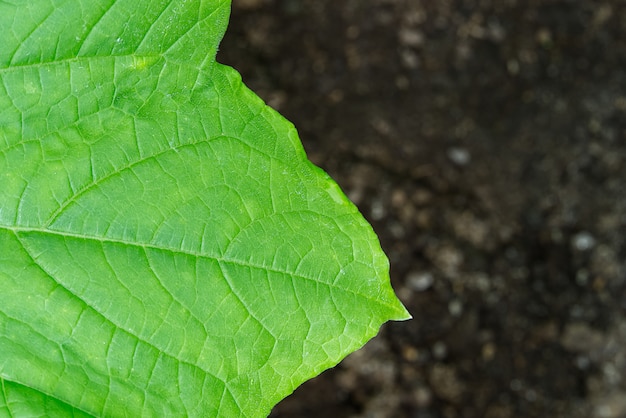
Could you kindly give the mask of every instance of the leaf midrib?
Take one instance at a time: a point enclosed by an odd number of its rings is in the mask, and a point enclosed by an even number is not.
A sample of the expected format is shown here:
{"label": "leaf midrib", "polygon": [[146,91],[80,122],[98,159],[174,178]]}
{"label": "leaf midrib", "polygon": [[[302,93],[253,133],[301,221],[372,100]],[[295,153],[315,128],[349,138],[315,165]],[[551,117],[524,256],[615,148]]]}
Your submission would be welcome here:
{"label": "leaf midrib", "polygon": [[53,66],[74,62],[79,62],[85,60],[101,60],[112,59],[114,60],[122,58],[152,58],[157,60],[165,57],[165,54],[161,53],[144,53],[140,54],[136,53],[128,53],[128,54],[81,56],[70,57],[56,60],[24,64],[11,64],[5,67],[0,67],[0,76],[15,71],[23,71],[24,69],[33,68]]}
{"label": "leaf midrib", "polygon": [[333,283],[327,283],[305,275],[298,273],[280,269],[272,266],[266,266],[217,254],[205,254],[193,251],[147,243],[135,242],[116,238],[100,237],[77,233],[40,228],[26,227],[20,227],[5,225],[0,225],[0,229],[4,229],[12,232],[18,235],[21,233],[33,233],[48,234],[54,236],[95,241],[102,243],[118,244],[146,249],[181,254],[201,258],[211,259],[219,263],[233,264],[238,266],[291,276],[295,278],[309,281],[319,284],[325,285],[330,288],[352,294],[366,300],[370,303],[382,306],[393,311],[398,308],[394,305],[388,304],[348,288],[343,287]]}

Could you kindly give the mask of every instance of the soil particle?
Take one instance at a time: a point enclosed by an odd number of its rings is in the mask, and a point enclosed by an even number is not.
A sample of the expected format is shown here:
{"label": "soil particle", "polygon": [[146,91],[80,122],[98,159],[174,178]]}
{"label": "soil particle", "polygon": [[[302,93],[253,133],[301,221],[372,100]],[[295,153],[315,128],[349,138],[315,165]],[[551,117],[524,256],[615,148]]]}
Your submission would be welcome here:
{"label": "soil particle", "polygon": [[434,364],[430,371],[429,380],[430,385],[436,396],[453,404],[458,404],[462,399],[463,394],[466,390],[465,385],[458,378],[455,367],[441,364]]}

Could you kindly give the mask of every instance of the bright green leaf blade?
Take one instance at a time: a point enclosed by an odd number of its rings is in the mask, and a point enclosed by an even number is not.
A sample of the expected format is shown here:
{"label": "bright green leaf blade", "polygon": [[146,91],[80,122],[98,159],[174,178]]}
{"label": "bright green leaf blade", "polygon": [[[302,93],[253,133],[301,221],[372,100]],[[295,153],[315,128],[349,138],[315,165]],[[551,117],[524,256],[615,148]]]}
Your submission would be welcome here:
{"label": "bright green leaf blade", "polygon": [[40,392],[18,384],[0,379],[0,417],[26,417],[57,418],[71,417],[82,418],[90,418],[92,416],[74,408]]}
{"label": "bright green leaf blade", "polygon": [[0,47],[0,365],[0,377],[6,390],[0,399],[0,416],[9,415],[15,406],[68,416],[78,410],[98,416],[262,416],[303,381],[332,366],[374,336],[384,321],[409,317],[389,286],[387,261],[371,228],[328,176],[308,161],[292,126],[243,86],[237,72],[213,62],[227,19],[229,2],[216,0],[48,1],[0,2],[0,24],[8,38]]}

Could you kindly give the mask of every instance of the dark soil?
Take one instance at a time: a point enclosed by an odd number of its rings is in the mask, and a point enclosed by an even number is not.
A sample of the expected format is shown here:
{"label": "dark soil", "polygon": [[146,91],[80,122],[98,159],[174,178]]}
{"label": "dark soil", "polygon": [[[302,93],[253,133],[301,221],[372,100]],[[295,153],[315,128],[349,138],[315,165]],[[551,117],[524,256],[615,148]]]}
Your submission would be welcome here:
{"label": "dark soil", "polygon": [[626,418],[626,5],[625,1],[557,0],[234,0],[232,20],[217,59],[238,69],[249,86],[296,125],[311,159],[331,174],[374,226],[390,259],[393,286],[415,319],[385,325],[377,337],[338,366],[303,385],[274,409],[272,417],[407,417],[416,418],[577,417]]}

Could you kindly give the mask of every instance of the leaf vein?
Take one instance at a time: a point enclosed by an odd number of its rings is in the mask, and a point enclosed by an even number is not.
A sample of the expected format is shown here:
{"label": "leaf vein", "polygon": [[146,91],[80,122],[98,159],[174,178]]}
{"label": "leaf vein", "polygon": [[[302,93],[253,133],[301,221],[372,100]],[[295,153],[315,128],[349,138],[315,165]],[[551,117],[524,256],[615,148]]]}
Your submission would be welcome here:
{"label": "leaf vein", "polygon": [[108,5],[106,6],[102,13],[94,22],[89,25],[89,31],[84,36],[83,40],[79,49],[77,55],[80,55],[83,48],[88,39],[91,35],[95,29],[108,13],[112,10],[114,5],[115,5],[115,1],[113,1]]}
{"label": "leaf vein", "polygon": [[[20,243],[22,247],[31,260],[52,280],[60,287],[72,295],[85,306],[118,329],[133,337],[138,341],[144,343],[146,346],[151,347],[161,354],[169,357],[181,364],[183,364],[199,370],[225,384],[224,380],[198,365],[178,358],[174,355],[148,341],[129,329],[118,324],[113,320],[109,318],[103,313],[63,285],[60,281],[55,278],[54,275],[38,262],[36,258],[29,250],[20,237],[20,231],[14,231],[13,232],[16,238]],[[138,388],[141,390],[145,390],[145,388]],[[158,397],[160,395],[156,394],[154,395]]]}
{"label": "leaf vein", "polygon": [[384,302],[371,296],[360,293],[354,290],[331,283],[327,283],[302,274],[272,267],[260,265],[246,261],[225,257],[221,255],[211,254],[202,254],[197,252],[175,248],[171,248],[147,243],[133,242],[121,239],[91,236],[87,235],[41,228],[23,227],[17,227],[0,225],[0,228],[6,229],[17,234],[20,232],[28,233],[29,232],[54,235],[63,237],[110,243],[144,248],[193,256],[200,258],[207,258],[215,261],[237,265],[243,267],[281,274],[327,286],[330,288],[352,294],[366,300],[370,303],[392,309],[396,306]]}

